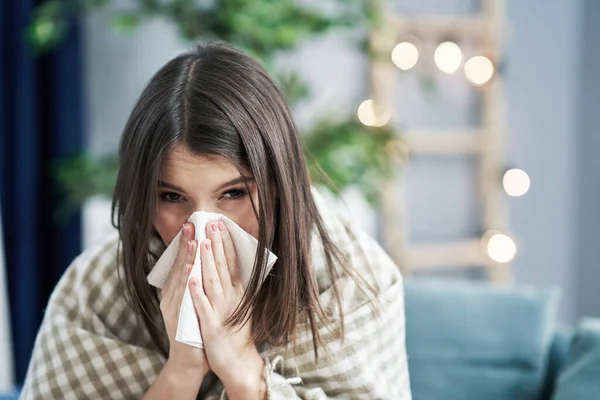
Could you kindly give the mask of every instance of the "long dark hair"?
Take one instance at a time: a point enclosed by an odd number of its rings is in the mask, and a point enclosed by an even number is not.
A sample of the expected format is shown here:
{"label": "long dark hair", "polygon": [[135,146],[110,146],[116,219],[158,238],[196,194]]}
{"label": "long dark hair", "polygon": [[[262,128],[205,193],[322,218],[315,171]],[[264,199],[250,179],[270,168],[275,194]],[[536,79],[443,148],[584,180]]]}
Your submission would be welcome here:
{"label": "long dark hair", "polygon": [[259,286],[259,278],[266,263],[264,252],[258,252],[253,275],[240,305],[228,322],[231,327],[237,326],[248,318],[252,318],[253,338],[256,343],[284,344],[295,340],[296,325],[303,312],[312,330],[315,357],[322,342],[316,323],[328,317],[319,303],[317,282],[311,264],[311,236],[315,231],[320,237],[331,277],[337,275],[336,268],[348,269],[342,255],[328,235],[314,201],[301,141],[284,96],[260,64],[247,55],[222,43],[210,42],[171,60],[152,77],[137,102],[124,129],[119,150],[120,165],[112,207],[114,225],[119,229],[122,246],[123,284],[126,295],[154,341],[163,352],[167,353],[157,320],[161,321],[157,295],[146,279],[152,260],[149,241],[156,235],[153,225],[161,163],[166,154],[176,146],[183,145],[194,154],[220,156],[242,168],[252,171],[256,183],[259,201],[255,208],[259,223],[258,241],[261,248],[270,248],[279,258],[264,284]]}

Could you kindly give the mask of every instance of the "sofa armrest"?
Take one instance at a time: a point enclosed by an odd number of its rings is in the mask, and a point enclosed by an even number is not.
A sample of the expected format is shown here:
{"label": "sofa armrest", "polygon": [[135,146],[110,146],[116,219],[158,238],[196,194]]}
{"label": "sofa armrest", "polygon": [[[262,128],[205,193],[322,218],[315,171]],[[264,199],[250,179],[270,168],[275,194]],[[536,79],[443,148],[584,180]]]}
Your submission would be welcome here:
{"label": "sofa armrest", "polygon": [[556,331],[550,348],[548,362],[547,371],[542,399],[550,400],[555,389],[561,371],[566,362],[573,337],[573,331],[571,328],[563,327],[559,327]]}
{"label": "sofa armrest", "polygon": [[600,398],[600,319],[584,319],[576,328],[568,353],[565,363],[561,370],[553,400],[583,400],[596,399]]}

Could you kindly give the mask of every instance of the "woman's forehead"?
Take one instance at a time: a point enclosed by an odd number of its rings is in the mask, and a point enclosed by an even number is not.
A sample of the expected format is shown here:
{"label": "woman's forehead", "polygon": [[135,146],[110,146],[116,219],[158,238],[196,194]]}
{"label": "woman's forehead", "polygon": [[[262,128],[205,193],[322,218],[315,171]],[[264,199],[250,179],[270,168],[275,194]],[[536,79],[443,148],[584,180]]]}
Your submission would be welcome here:
{"label": "woman's forehead", "polygon": [[[161,165],[161,180],[194,181],[201,181],[205,184],[212,182],[219,183],[237,178],[242,175],[234,163],[223,157],[210,155],[203,155],[193,154],[183,146],[178,146],[166,154]],[[246,171],[242,171],[247,177]]]}
{"label": "woman's forehead", "polygon": [[236,166],[226,158],[214,155],[202,155],[193,153],[188,149],[185,146],[179,145],[167,152],[163,160],[161,167],[166,168],[177,166],[182,167],[186,166],[191,168],[216,167],[238,171],[237,170]]}

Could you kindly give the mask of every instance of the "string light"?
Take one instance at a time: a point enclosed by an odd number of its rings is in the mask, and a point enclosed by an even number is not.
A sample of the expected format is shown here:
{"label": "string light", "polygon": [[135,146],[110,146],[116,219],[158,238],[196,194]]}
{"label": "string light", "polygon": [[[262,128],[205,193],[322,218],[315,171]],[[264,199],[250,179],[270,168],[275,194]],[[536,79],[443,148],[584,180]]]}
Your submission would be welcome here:
{"label": "string light", "polygon": [[391,118],[391,114],[389,112],[381,110],[377,110],[374,102],[371,98],[362,102],[358,108],[357,114],[360,122],[367,126],[376,127],[381,127],[385,125],[389,122]]}
{"label": "string light", "polygon": [[476,56],[471,58],[465,63],[464,67],[464,71],[466,76],[468,80],[477,85],[482,85],[489,81],[492,77],[494,73],[494,65],[490,59],[484,56]]}
{"label": "string light", "polygon": [[517,197],[521,196],[525,194],[529,191],[530,185],[530,178],[526,172],[520,169],[511,169],[506,171],[503,177],[503,185],[504,189],[509,196]]}
{"label": "string light", "polygon": [[493,231],[489,231],[482,237],[482,243],[487,254],[491,259],[499,263],[507,263],[511,261],[515,258],[517,251],[516,245],[512,238],[502,233]]}
{"label": "string light", "polygon": [[452,74],[456,72],[459,68],[462,62],[462,52],[460,48],[457,44],[453,42],[447,41],[439,44],[434,53],[434,59],[435,63],[440,70],[448,74]]}
{"label": "string light", "polygon": [[419,53],[418,49],[416,45],[410,42],[401,42],[396,45],[392,52],[391,57],[392,61],[398,68],[402,70],[407,71],[414,67],[417,63],[419,59]]}
{"label": "string light", "polygon": [[[509,263],[514,259],[517,253],[517,245],[511,237],[503,233],[495,231],[487,231],[481,239],[482,250],[489,258],[498,263]],[[438,45],[434,53],[434,61],[438,69],[447,74],[453,74],[458,71],[463,61],[462,51],[456,42],[446,41]],[[494,63],[487,57],[479,55],[470,58],[464,64],[464,72],[467,79],[475,85],[483,85],[490,81],[496,72]],[[403,41],[396,45],[391,54],[391,60],[397,68],[407,71],[415,67],[419,60],[420,56],[418,47],[410,41]],[[510,169],[503,175],[503,188],[509,196],[523,196],[530,188],[530,179],[527,173],[520,169]],[[389,112],[377,112],[373,100],[366,100],[359,106],[358,113],[359,121],[368,126],[383,126],[389,121],[391,116]],[[406,144],[398,140],[388,142],[384,150],[391,156],[403,156],[407,154]]]}

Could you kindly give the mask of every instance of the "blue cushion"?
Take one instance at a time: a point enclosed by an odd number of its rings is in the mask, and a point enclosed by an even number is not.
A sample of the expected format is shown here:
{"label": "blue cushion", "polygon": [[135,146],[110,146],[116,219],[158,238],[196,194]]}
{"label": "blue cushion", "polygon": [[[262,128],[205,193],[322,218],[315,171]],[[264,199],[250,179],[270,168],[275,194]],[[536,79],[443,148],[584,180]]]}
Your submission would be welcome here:
{"label": "blue cushion", "polygon": [[528,288],[499,288],[480,282],[441,280],[425,280],[413,278],[405,282],[407,347],[413,400],[531,400],[540,398],[544,384],[549,350],[553,335],[557,295],[557,291],[541,291]]}
{"label": "blue cushion", "polygon": [[557,385],[557,389],[552,400],[579,400],[600,399],[600,320],[587,319],[582,321],[576,329],[572,343],[568,354],[566,363],[561,372]]}

